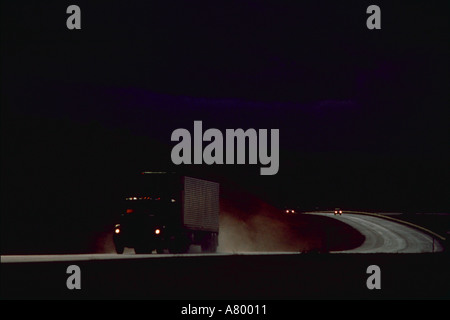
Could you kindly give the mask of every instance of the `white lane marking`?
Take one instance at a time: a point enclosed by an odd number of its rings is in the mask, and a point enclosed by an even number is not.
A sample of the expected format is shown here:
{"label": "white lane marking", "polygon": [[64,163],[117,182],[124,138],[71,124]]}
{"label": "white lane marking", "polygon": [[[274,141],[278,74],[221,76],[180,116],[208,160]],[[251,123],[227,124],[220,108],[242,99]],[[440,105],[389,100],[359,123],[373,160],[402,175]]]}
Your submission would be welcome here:
{"label": "white lane marking", "polygon": [[209,257],[251,255],[286,255],[299,254],[299,252],[244,252],[228,253],[224,252],[222,253],[205,253],[169,254],[121,254],[123,255],[115,254],[66,254],[44,255],[1,255],[0,260],[1,264],[2,263],[51,262],[76,261],[107,260],[122,260],[143,259],[174,258]]}

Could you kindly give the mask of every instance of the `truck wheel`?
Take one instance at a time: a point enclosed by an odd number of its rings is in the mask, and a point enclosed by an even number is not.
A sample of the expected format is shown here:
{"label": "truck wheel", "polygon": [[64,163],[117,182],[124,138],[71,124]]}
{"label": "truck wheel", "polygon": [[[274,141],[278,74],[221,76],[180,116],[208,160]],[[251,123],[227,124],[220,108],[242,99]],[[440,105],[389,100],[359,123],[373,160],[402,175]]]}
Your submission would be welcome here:
{"label": "truck wheel", "polygon": [[201,249],[203,253],[207,253],[212,251],[210,251],[211,249],[211,244],[208,240],[204,240],[201,244]]}
{"label": "truck wheel", "polygon": [[118,253],[116,254],[123,254],[124,250],[124,247],[119,239],[115,238],[113,240],[116,252]]}
{"label": "truck wheel", "polygon": [[115,247],[117,254],[123,254],[124,250],[124,246],[123,246],[116,244]]}
{"label": "truck wheel", "polygon": [[176,239],[172,240],[170,245],[169,248],[169,252],[172,253],[178,253],[176,254],[186,253],[188,252],[190,245],[189,241],[186,240],[188,239]]}
{"label": "truck wheel", "polygon": [[201,249],[202,247],[202,252],[207,253],[215,253],[217,250],[217,246],[215,244],[211,243],[210,243],[206,245],[203,245],[202,243]]}
{"label": "truck wheel", "polygon": [[213,248],[212,248],[211,244],[207,244],[203,243],[201,246],[202,252],[205,253],[209,253],[213,252]]}
{"label": "truck wheel", "polygon": [[217,247],[215,235],[211,234],[212,235],[205,236],[205,237],[202,242],[201,245],[202,252],[207,253],[214,253],[217,251]]}

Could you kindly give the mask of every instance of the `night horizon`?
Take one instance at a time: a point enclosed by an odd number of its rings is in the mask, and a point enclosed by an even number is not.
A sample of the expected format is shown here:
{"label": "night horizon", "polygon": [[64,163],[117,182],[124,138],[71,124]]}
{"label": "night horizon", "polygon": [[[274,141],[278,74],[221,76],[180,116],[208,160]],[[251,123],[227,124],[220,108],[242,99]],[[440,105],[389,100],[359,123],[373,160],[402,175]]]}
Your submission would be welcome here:
{"label": "night horizon", "polygon": [[[450,3],[442,1],[335,1],[187,1],[161,2],[136,0],[123,3],[116,1],[19,1],[1,3],[1,213],[2,296],[30,297],[183,299],[228,298],[245,299],[352,298],[448,298],[448,238],[450,234],[450,154],[449,105]],[[70,285],[64,270],[59,267],[70,260],[83,270],[82,290]],[[382,289],[369,283],[371,269],[383,273]],[[183,315],[210,309],[199,309],[183,306]],[[135,182],[145,176],[146,188]],[[48,280],[33,279],[33,274],[41,275]]]}

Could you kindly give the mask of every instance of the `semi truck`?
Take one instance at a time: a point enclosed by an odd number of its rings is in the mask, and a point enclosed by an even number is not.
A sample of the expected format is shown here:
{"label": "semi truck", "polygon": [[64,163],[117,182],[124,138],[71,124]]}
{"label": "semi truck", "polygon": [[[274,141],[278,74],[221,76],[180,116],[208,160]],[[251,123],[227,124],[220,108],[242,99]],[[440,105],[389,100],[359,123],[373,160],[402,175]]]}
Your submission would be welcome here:
{"label": "semi truck", "polygon": [[219,184],[215,182],[171,173],[159,172],[143,172],[138,181],[124,199],[124,206],[119,223],[114,226],[113,239],[117,254],[122,254],[125,247],[134,248],[136,253],[164,253],[166,250],[171,253],[187,253],[191,245],[200,245],[202,252],[216,252],[218,244],[219,226]]}

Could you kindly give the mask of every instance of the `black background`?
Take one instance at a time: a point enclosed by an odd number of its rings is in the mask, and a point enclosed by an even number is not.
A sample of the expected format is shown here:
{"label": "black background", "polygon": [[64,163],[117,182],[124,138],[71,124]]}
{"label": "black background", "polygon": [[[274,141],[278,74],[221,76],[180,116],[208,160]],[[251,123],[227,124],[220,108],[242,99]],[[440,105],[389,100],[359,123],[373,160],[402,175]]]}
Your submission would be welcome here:
{"label": "black background", "polygon": [[[276,1],[189,1],[183,2],[113,1],[77,2],[81,9],[82,30],[66,29],[66,7],[74,3],[62,1],[13,1],[2,3],[1,15],[1,156],[2,170],[1,253],[92,252],[95,233],[108,228],[120,212],[118,204],[131,177],[143,170],[175,170],[212,178],[220,182],[224,190],[238,186],[277,206],[297,206],[303,210],[337,207],[378,211],[423,212],[449,212],[449,128],[448,124],[449,80],[449,3],[444,1],[376,1],[381,9],[382,30],[368,30],[366,9],[371,3],[364,1]],[[221,166],[173,166],[170,157],[172,131],[178,128],[193,130],[193,120],[202,120],[204,128],[253,128],[280,129],[280,172],[274,176],[259,176],[259,165]]]}

